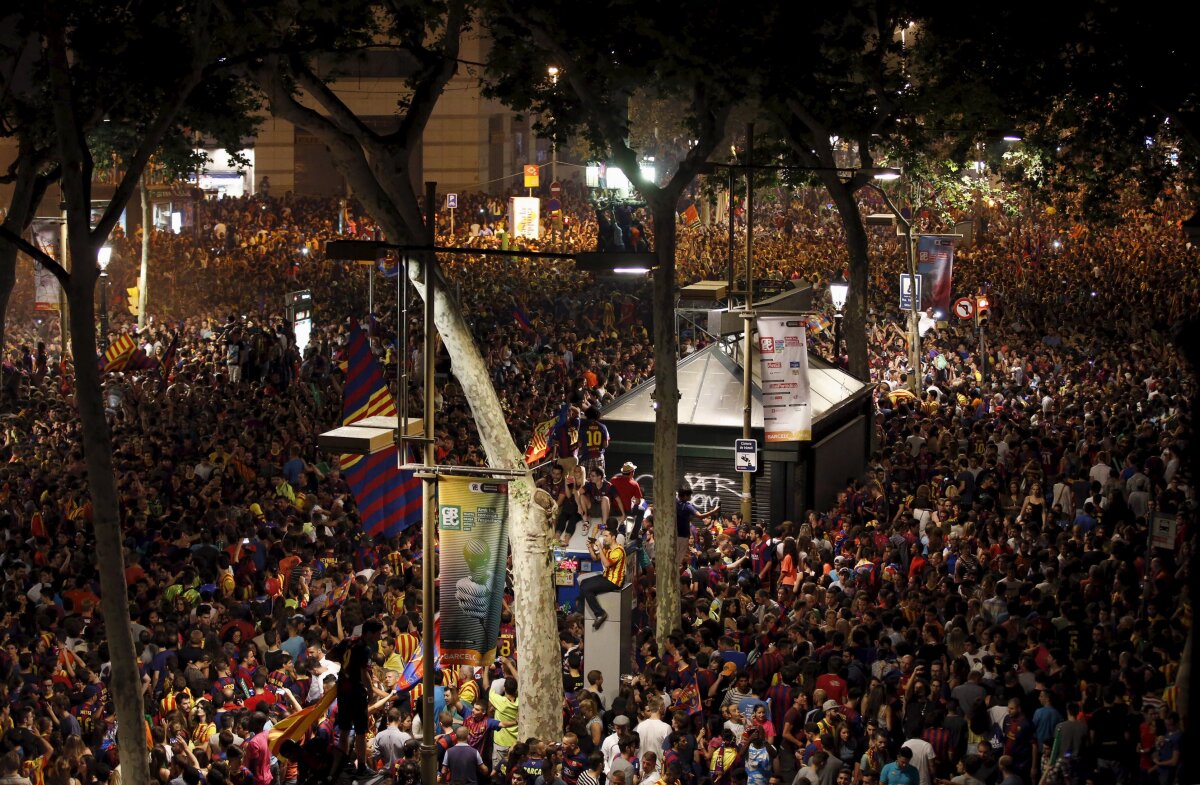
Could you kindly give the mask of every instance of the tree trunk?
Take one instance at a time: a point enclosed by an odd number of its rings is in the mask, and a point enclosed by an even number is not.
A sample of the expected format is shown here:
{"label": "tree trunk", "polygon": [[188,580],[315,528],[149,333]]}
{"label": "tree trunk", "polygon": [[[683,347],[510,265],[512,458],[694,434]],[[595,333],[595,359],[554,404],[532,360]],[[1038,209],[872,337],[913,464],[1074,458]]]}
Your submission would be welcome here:
{"label": "tree trunk", "polygon": [[662,194],[651,202],[657,258],[657,265],[653,273],[653,291],[652,298],[656,412],[653,463],[653,492],[656,594],[657,599],[656,636],[660,641],[680,628],[681,606],[679,560],[683,555],[677,554],[675,497],[677,480],[678,411],[679,395],[677,367],[678,341],[674,326],[675,252],[675,199]]}
{"label": "tree trunk", "polygon": [[[39,176],[37,172],[38,163],[34,155],[22,143],[17,164],[17,173],[8,211],[3,223],[6,229],[16,235],[22,235],[32,222],[36,208],[45,191],[49,178]],[[5,348],[7,308],[15,285],[18,248],[11,243],[0,241],[0,354]],[[0,377],[0,399],[4,394],[3,381]]]}
{"label": "tree trunk", "polygon": [[[563,690],[560,659],[557,644],[557,622],[554,592],[550,529],[545,513],[534,502],[534,485],[530,474],[509,481],[510,497],[510,548],[513,565],[515,616],[520,649],[519,668],[520,695],[519,738],[553,739],[561,735]],[[490,467],[527,472],[524,458],[513,439],[485,363],[458,304],[447,288],[444,279],[438,279],[435,302],[435,325],[452,361],[452,372],[464,390]],[[423,299],[426,295],[424,279],[418,263],[409,267],[410,278]]]}
{"label": "tree trunk", "polygon": [[93,507],[93,527],[96,539],[96,555],[101,587],[101,604],[111,664],[111,686],[118,722],[118,740],[121,756],[123,782],[129,785],[150,785],[147,755],[142,688],[131,628],[116,482],[112,459],[111,438],[103,406],[101,378],[96,357],[96,325],[93,299],[97,277],[96,249],[86,240],[72,239],[71,252],[75,261],[73,275],[65,288],[69,302],[69,323],[75,362],[76,405],[79,413],[89,492]]}
{"label": "tree trunk", "polygon": [[869,264],[867,236],[859,208],[853,193],[835,176],[823,178],[840,216],[844,228],[849,259],[849,279],[850,285],[843,325],[843,334],[849,359],[849,370],[852,375],[864,381],[869,380],[868,352],[866,331]]}

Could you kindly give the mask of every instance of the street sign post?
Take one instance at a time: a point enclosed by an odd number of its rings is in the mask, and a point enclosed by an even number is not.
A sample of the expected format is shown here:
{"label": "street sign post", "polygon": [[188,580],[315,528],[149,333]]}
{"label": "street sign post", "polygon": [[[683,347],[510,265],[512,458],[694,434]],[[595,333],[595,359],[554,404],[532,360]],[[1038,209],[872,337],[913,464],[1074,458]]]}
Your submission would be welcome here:
{"label": "street sign post", "polygon": [[528,164],[523,167],[523,174],[524,186],[528,189],[532,189],[539,186],[539,168],[537,164]]}
{"label": "street sign post", "polygon": [[454,231],[454,212],[457,207],[458,200],[457,193],[448,193],[446,197],[446,206],[449,211],[450,233],[453,237]]}
{"label": "street sign post", "polygon": [[561,185],[559,181],[555,180],[549,185],[550,195],[553,197],[558,197],[561,193]]}
{"label": "street sign post", "polygon": [[757,471],[757,455],[758,451],[757,440],[753,439],[737,439],[735,442],[735,469],[740,472],[753,473]]}
{"label": "street sign post", "polygon": [[921,310],[922,291],[921,290],[921,277],[908,274],[900,274],[900,309],[906,313],[914,309],[913,303],[914,291],[915,293],[916,303],[915,310]]}
{"label": "street sign post", "polygon": [[962,320],[966,321],[972,319],[975,313],[975,303],[969,298],[964,297],[955,301],[953,308],[955,315]]}

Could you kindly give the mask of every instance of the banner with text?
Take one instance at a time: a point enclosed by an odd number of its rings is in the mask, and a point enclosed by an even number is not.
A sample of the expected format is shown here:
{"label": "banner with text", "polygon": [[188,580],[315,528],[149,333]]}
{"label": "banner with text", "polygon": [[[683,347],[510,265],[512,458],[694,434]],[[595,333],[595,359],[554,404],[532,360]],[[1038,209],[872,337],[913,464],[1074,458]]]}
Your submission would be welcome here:
{"label": "banner with text", "polygon": [[765,439],[766,443],[810,440],[812,418],[807,359],[806,332],[807,320],[805,315],[791,315],[764,317],[757,320],[760,361],[760,376],[764,422]]}
{"label": "banner with text", "polygon": [[922,234],[918,242],[918,273],[921,279],[920,290],[923,308],[933,308],[936,316],[943,319],[950,312],[954,255],[954,238]]}
{"label": "banner with text", "polygon": [[60,306],[60,285],[53,273],[35,261],[34,266],[35,290],[35,298],[34,311],[58,311]]}
{"label": "banner with text", "polygon": [[508,545],[508,486],[506,482],[485,478],[443,477],[438,482],[438,507],[441,659],[443,665],[488,666],[494,661],[501,618],[501,607],[505,588]]}
{"label": "banner with text", "polygon": [[510,197],[509,224],[512,236],[538,239],[540,231],[540,200],[535,197]]}

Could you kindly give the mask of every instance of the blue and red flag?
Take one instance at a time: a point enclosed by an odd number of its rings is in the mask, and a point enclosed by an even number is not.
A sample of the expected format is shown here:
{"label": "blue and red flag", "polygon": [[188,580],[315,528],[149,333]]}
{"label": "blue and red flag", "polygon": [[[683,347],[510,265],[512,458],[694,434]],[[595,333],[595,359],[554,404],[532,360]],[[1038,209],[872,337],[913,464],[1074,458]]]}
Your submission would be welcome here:
{"label": "blue and red flag", "polygon": [[533,332],[534,329],[526,313],[518,306],[514,306],[512,312],[513,317],[518,326],[522,329],[528,332]]}
{"label": "blue and red flag", "polygon": [[[422,520],[422,483],[412,472],[400,470],[396,445],[366,456],[346,455],[341,456],[341,468],[353,492],[365,532],[374,537],[389,538]],[[378,362],[370,350],[365,332],[356,323],[351,331],[347,354],[347,377],[345,389],[343,424],[348,425],[370,416],[396,416],[397,411],[393,397],[386,385]]]}
{"label": "blue and red flag", "polygon": [[[423,644],[419,643],[414,649],[400,676],[394,689],[395,692],[402,692],[412,689],[421,685],[423,669]],[[440,667],[440,618],[435,618],[435,625],[433,642],[435,670]]]}

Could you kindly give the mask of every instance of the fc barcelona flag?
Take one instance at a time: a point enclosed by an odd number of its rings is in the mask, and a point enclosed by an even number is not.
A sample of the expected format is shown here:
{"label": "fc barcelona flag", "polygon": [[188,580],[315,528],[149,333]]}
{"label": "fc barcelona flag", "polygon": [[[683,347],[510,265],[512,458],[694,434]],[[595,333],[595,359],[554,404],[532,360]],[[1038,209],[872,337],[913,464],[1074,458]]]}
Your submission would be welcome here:
{"label": "fc barcelona flag", "polygon": [[[341,466],[359,508],[364,531],[371,536],[389,538],[422,520],[422,485],[412,472],[399,469],[397,448],[393,445],[388,448],[366,456],[342,455]],[[343,423],[348,425],[370,416],[396,416],[397,410],[392,396],[385,383],[378,362],[371,352],[364,331],[355,323],[349,340]]]}

